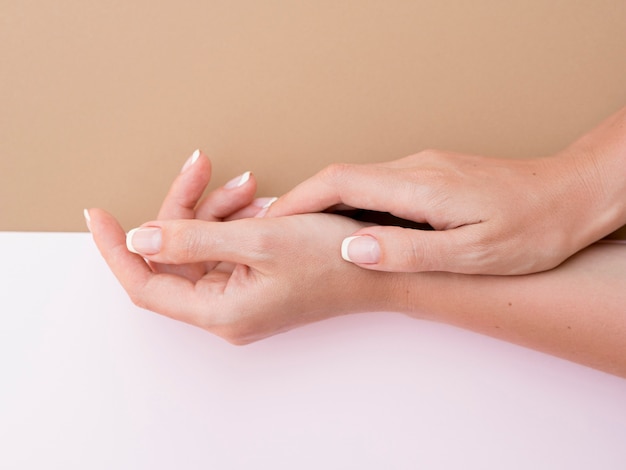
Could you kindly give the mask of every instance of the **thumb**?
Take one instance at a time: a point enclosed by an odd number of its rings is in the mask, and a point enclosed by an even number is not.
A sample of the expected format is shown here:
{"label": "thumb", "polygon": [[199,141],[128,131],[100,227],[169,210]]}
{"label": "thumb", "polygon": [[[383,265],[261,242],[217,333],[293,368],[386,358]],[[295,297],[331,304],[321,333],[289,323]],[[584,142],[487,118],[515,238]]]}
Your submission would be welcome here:
{"label": "thumb", "polygon": [[152,221],[129,231],[126,237],[126,243],[128,250],[155,262],[169,264],[183,264],[210,261],[226,261],[241,264],[249,264],[258,258],[259,250],[254,248],[259,246],[259,238],[263,236],[266,231],[252,228],[250,224],[262,225],[263,219],[243,219],[229,222],[210,222],[198,220],[184,220]]}
{"label": "thumb", "polygon": [[475,253],[469,239],[469,226],[442,231],[429,231],[398,227],[384,226],[370,226],[362,229],[343,240],[341,250],[342,257],[346,260],[366,269],[395,272],[445,271],[461,273],[474,273],[479,272],[479,255]]}

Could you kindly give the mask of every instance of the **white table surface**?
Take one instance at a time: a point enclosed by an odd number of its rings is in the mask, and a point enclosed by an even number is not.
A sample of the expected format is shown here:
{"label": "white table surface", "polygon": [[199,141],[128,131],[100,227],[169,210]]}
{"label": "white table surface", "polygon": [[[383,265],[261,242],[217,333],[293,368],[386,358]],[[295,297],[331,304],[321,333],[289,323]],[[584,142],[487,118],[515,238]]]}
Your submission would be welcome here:
{"label": "white table surface", "polygon": [[233,346],[200,330],[134,307],[100,258],[87,233],[0,233],[0,469],[247,469],[251,468],[292,469],[626,469],[626,380],[519,347],[443,325],[413,320],[396,314],[361,314],[322,322],[243,347]]}

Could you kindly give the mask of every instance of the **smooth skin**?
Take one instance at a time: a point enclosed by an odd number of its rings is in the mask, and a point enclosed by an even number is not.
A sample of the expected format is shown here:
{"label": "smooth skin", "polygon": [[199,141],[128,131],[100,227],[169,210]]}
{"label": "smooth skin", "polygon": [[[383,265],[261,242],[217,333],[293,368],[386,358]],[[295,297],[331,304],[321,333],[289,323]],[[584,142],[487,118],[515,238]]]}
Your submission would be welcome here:
{"label": "smooth skin", "polygon": [[308,214],[276,218],[246,218],[263,211],[261,204],[253,198],[255,183],[252,176],[241,186],[218,189],[200,201],[200,196],[210,177],[210,162],[202,155],[176,178],[160,212],[159,218],[141,226],[153,231],[145,244],[135,230],[129,244],[140,255],[127,250],[127,236],[114,217],[100,209],[89,209],[89,225],[96,243],[104,258],[134,303],[139,306],[203,328],[235,344],[244,344],[303,325],[338,315],[368,311],[397,311],[418,318],[448,323],[506,340],[626,377],[626,291],[623,287],[626,276],[626,245],[596,244],[576,255],[555,269],[537,274],[518,276],[475,276],[442,272],[394,273],[362,269],[338,256],[338,247],[342,239],[365,226],[361,223],[333,214]]}
{"label": "smooth skin", "polygon": [[[297,217],[276,219],[249,218],[262,212],[267,199],[252,199],[256,185],[253,174],[243,186],[227,189],[222,187],[208,194],[206,198],[198,202],[210,178],[210,162],[203,154],[176,178],[160,210],[158,220],[143,225],[151,231],[147,239],[150,249],[141,255],[131,253],[127,247],[127,237],[120,225],[111,215],[100,209],[89,209],[89,227],[103,256],[136,305],[206,329],[236,344],[248,343],[295,327],[333,316],[389,306],[382,300],[393,296],[391,278],[382,283],[383,273],[374,276],[346,263],[339,257],[327,256],[335,242],[363,225],[344,217],[325,214],[311,214]],[[155,228],[159,228],[160,252],[151,254]],[[141,231],[130,231],[136,248],[141,241]],[[356,299],[348,296],[348,292],[360,292]]]}
{"label": "smooth skin", "polygon": [[390,162],[363,165],[343,164],[331,165],[278,199],[268,211],[267,218],[323,211],[338,205],[390,213],[401,218],[431,225],[436,231],[424,231],[397,227],[373,226],[360,229],[343,242],[343,258],[367,269],[389,271],[447,271],[460,273],[509,275],[533,273],[553,268],[575,253],[626,224],[626,108],[625,107],[555,156],[523,160],[486,157],[431,150]]}

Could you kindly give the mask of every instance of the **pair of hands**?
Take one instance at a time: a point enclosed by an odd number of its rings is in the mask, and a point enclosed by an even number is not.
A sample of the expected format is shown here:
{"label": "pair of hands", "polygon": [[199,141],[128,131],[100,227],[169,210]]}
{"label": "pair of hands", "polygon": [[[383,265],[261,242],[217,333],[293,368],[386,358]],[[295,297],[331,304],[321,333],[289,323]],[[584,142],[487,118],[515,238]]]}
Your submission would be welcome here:
{"label": "pair of hands", "polygon": [[[403,275],[394,271],[444,271],[467,274],[525,274],[551,269],[578,251],[626,223],[626,185],[622,176],[626,151],[626,107],[564,151],[552,157],[529,160],[506,160],[428,151],[393,162],[369,165],[333,165],[289,192],[267,209],[268,199],[254,199],[256,181],[248,173],[200,199],[210,179],[210,162],[200,154],[189,160],[169,191],[157,219],[126,235],[113,216],[95,208],[88,212],[93,236],[106,261],[136,304],[212,331],[234,343],[244,343],[333,315],[370,310],[420,311],[421,305],[407,305],[407,294],[415,289],[415,275]],[[431,224],[435,231],[366,225],[344,217],[317,212],[338,206],[388,212],[400,218]]]}
{"label": "pair of hands", "polygon": [[249,172],[200,199],[211,177],[210,161],[203,155],[194,154],[174,181],[163,203],[157,219],[129,232],[127,236],[114,217],[99,208],[86,211],[89,228],[99,249],[107,263],[136,305],[206,329],[236,344],[243,344],[305,324],[342,314],[370,310],[394,309],[394,290],[398,288],[397,276],[364,270],[342,260],[337,249],[342,239],[364,225],[345,217],[328,214],[309,214],[273,219],[254,217],[264,212],[269,199],[253,199],[257,183]]}

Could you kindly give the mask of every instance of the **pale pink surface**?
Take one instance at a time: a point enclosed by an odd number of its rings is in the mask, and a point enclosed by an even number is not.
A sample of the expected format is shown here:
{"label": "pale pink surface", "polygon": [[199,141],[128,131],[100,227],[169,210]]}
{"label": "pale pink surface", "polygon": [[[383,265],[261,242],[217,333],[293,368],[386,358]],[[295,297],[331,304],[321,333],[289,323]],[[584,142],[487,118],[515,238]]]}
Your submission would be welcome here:
{"label": "pale pink surface", "polygon": [[36,234],[0,233],[0,255],[4,265],[0,278],[0,417],[0,468],[143,468],[158,469],[181,468],[354,468],[365,469],[396,468],[520,468],[616,469],[626,461],[626,380],[519,347],[443,325],[413,320],[396,314],[363,314],[329,320],[243,347],[235,347],[203,331],[133,307],[97,253],[88,234]]}

